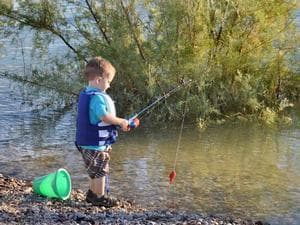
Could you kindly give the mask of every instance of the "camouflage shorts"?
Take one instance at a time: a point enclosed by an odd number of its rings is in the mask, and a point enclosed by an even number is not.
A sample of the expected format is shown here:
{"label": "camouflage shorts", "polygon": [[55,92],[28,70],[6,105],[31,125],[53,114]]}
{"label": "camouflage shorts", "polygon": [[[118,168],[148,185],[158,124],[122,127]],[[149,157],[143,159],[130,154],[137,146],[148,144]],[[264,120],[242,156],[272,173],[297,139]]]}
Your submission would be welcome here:
{"label": "camouflage shorts", "polygon": [[108,174],[109,170],[109,164],[110,156],[108,151],[100,151],[84,149],[80,147],[78,147],[78,149],[81,153],[85,164],[85,166],[87,169],[88,174],[91,179],[104,177]]}

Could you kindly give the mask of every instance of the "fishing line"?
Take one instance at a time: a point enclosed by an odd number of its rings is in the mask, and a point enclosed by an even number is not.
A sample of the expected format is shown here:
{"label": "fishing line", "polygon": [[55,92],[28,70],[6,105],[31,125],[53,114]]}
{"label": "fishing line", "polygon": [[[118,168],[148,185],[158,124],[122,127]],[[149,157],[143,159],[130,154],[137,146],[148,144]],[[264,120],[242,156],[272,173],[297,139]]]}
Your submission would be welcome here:
{"label": "fishing line", "polygon": [[187,109],[187,100],[185,103],[185,106],[182,120],[179,134],[178,138],[176,151],[174,163],[174,167],[173,169],[175,170],[177,162],[178,154],[181,143],[183,129],[185,120],[185,117]]}
{"label": "fishing line", "polygon": [[182,117],[181,125],[177,142],[176,153],[175,152],[175,157],[173,165],[173,169],[169,175],[169,183],[171,184],[175,180],[176,174],[176,168],[178,156],[179,151],[181,143],[183,130],[185,120],[185,116],[187,111],[187,101],[189,90],[188,90],[186,94],[186,97],[184,111]]}

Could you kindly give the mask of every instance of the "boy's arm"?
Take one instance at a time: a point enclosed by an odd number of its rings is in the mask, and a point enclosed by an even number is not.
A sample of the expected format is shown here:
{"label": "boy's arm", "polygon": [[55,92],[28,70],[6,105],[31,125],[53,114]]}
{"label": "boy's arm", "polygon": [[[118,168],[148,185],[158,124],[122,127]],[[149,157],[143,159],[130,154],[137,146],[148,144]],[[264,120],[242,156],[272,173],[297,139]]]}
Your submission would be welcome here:
{"label": "boy's arm", "polygon": [[129,129],[129,125],[128,120],[114,116],[111,114],[107,114],[105,115],[100,119],[104,122],[109,124],[118,125],[122,128],[123,131],[128,131]]}
{"label": "boy's arm", "polygon": [[128,120],[121,118],[115,116],[107,112],[106,108],[106,104],[105,101],[102,96],[98,95],[96,95],[91,99],[90,106],[90,110],[99,120],[109,124],[117,125],[121,127],[123,131],[127,131],[129,130],[128,125]]}

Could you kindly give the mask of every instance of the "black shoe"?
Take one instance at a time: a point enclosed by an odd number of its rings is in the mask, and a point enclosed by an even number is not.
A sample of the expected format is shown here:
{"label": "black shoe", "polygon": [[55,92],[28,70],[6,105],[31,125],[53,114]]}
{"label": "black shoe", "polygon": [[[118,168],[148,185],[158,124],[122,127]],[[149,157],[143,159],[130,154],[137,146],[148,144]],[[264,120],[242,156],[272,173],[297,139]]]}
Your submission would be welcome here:
{"label": "black shoe", "polygon": [[89,204],[90,203],[95,206],[102,206],[107,208],[110,207],[114,207],[119,205],[120,203],[117,199],[112,197],[103,195],[104,196],[98,197],[97,196],[97,195],[90,190],[89,189],[86,196],[86,200]]}
{"label": "black shoe", "polygon": [[89,189],[86,194],[86,201],[89,203],[91,203],[92,199],[98,196],[95,195],[97,194],[95,194]]}

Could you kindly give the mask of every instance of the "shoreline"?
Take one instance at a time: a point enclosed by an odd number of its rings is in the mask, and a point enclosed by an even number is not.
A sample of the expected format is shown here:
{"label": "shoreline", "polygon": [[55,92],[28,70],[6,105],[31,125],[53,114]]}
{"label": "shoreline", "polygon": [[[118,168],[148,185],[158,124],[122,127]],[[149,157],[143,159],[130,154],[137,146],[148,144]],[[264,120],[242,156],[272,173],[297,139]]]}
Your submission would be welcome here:
{"label": "shoreline", "polygon": [[111,208],[97,207],[85,202],[85,193],[79,189],[72,190],[70,199],[64,201],[46,198],[33,193],[31,181],[27,181],[4,175],[0,173],[0,224],[65,224],[149,224],[153,225],[158,224],[183,224],[216,225],[265,225],[270,224],[260,221],[245,220],[237,218],[208,216],[203,214],[165,209],[154,210],[145,208],[122,199],[120,206]]}

